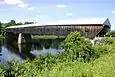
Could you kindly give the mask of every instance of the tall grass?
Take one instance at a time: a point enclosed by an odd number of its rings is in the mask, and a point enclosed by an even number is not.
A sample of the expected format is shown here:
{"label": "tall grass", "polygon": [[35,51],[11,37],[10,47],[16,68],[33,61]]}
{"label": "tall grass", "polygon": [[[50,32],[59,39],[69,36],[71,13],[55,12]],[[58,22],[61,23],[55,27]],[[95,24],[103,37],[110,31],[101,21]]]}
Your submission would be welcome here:
{"label": "tall grass", "polygon": [[115,53],[113,54],[107,54],[99,58],[92,62],[88,63],[78,62],[79,61],[73,62],[68,62],[60,63],[54,66],[53,67],[51,71],[46,70],[48,69],[44,70],[40,75],[37,76],[46,77],[46,76],[49,77],[115,77],[115,63],[114,59],[115,57]]}
{"label": "tall grass", "polygon": [[93,46],[90,42],[85,40],[80,34],[76,33],[71,33],[64,41],[62,44],[62,48],[63,47],[65,51],[61,52],[61,53],[56,55],[46,54],[41,55],[37,57],[32,61],[30,60],[26,60],[22,63],[20,64],[14,61],[8,62],[8,66],[9,65],[7,68],[2,66],[0,66],[0,77],[115,77],[115,60],[114,62],[115,54],[115,45],[114,38],[104,38],[104,44],[96,44]]}

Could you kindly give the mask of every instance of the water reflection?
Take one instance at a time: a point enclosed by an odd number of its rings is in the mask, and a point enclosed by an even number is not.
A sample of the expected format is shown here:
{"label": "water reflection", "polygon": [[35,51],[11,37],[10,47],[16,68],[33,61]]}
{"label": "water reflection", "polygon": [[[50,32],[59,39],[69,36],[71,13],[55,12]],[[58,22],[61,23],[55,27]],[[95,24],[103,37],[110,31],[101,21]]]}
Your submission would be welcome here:
{"label": "water reflection", "polygon": [[1,55],[0,56],[3,58],[0,58],[0,59],[2,62],[6,62],[8,60],[12,59],[12,57],[18,60],[19,61],[21,61],[27,58],[31,59],[32,61],[34,59],[36,55],[39,55],[45,53],[49,53],[56,54],[60,52],[61,51],[60,44],[60,42],[64,39],[41,39],[37,40],[33,40],[32,44],[25,44],[19,45],[14,42],[14,44],[12,41],[12,44],[5,44],[3,45],[0,41],[0,51]]}
{"label": "water reflection", "polygon": [[34,59],[35,56],[34,55],[30,53],[32,46],[31,44],[27,44],[17,45],[8,45],[7,43],[6,47],[8,50],[9,51],[14,53],[20,56],[22,60],[23,59],[29,58],[30,59]]}
{"label": "water reflection", "polygon": [[36,55],[38,55],[44,53],[53,53],[51,54],[55,53],[59,53],[61,50],[60,46],[60,42],[64,40],[62,39],[39,39],[39,42],[37,39],[37,42],[33,44],[33,46],[31,52],[32,53]]}

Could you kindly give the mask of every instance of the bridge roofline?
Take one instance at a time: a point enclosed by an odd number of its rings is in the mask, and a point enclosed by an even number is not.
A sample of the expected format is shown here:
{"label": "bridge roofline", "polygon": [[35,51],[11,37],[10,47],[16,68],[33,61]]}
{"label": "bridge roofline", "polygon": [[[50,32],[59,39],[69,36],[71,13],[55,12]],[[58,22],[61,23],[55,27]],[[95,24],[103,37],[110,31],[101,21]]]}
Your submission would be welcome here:
{"label": "bridge roofline", "polygon": [[96,25],[100,24],[101,25],[105,25],[105,24],[111,27],[111,26],[110,22],[108,18],[91,18],[89,19],[74,20],[61,20],[53,22],[50,22],[46,24],[32,24],[22,25],[10,26],[6,28],[19,28],[28,27],[41,26],[45,26],[58,25]]}

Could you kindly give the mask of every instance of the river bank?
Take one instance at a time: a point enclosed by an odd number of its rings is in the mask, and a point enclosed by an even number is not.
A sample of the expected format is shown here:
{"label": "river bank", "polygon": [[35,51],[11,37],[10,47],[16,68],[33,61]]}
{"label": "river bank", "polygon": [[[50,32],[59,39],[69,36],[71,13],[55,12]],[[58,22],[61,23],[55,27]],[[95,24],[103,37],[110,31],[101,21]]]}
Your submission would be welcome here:
{"label": "river bank", "polygon": [[60,37],[53,35],[32,35],[32,38],[35,39],[52,39],[61,38],[65,38],[65,36],[60,36]]}
{"label": "river bank", "polygon": [[4,38],[1,34],[0,37],[0,41],[4,39]]}

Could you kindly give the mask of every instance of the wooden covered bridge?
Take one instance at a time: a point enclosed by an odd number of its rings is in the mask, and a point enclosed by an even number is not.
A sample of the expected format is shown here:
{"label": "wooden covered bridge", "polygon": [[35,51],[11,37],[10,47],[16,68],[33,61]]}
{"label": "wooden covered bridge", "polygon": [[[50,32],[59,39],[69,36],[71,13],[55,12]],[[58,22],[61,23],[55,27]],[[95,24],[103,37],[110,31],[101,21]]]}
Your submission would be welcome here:
{"label": "wooden covered bridge", "polygon": [[45,24],[37,24],[21,25],[11,26],[6,28],[5,31],[5,37],[6,39],[9,38],[13,39],[15,37],[19,44],[20,43],[21,43],[22,36],[24,37],[26,41],[31,39],[31,35],[51,35],[62,36],[66,36],[71,32],[77,31],[81,33],[81,35],[85,36],[86,37],[92,39],[96,37],[94,36],[104,36],[109,30],[110,32],[111,25],[108,18],[95,18],[93,19],[74,20],[62,20],[54,22],[52,22]]}

